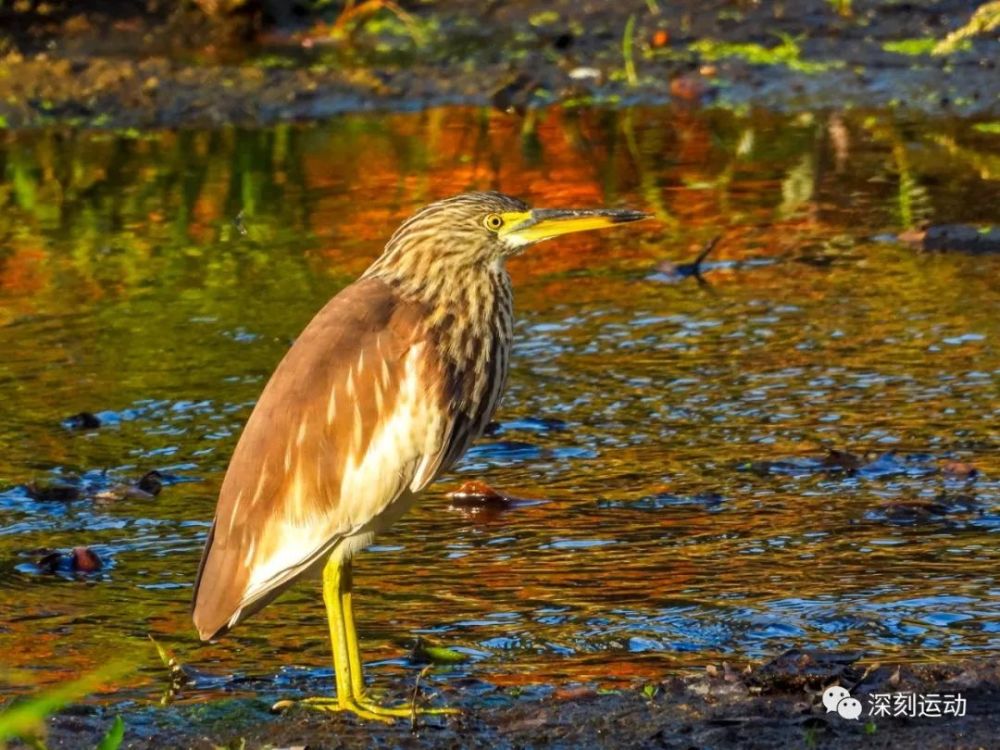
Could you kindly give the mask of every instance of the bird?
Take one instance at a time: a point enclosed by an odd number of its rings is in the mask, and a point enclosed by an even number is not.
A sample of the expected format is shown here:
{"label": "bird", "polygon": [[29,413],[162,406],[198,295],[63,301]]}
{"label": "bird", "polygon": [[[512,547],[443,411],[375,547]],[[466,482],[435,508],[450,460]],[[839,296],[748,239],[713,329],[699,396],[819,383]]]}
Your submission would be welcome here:
{"label": "bird", "polygon": [[[192,618],[202,641],[215,640],[265,606],[301,577],[321,571],[334,663],[336,695],[278,702],[283,707],[298,704],[330,712],[347,711],[365,720],[390,722],[413,714],[413,707],[382,706],[366,693],[352,601],[352,558],[412,507],[420,492],[451,467],[485,430],[499,404],[507,379],[513,335],[513,293],[505,262],[531,245],[560,236],[649,218],[644,212],[624,209],[534,209],[521,200],[498,192],[471,192],[430,203],[403,222],[387,241],[382,253],[359,278],[334,296],[304,328],[273,372],[242,431],[224,477],[194,587]],[[446,708],[425,708],[420,713],[454,712]]]}

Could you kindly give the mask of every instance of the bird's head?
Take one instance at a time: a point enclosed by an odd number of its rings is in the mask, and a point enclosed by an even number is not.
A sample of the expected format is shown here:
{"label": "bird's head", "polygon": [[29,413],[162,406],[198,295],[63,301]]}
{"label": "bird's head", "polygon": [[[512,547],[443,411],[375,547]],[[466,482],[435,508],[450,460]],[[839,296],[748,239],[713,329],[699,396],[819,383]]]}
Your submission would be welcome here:
{"label": "bird's head", "polygon": [[496,268],[507,258],[536,243],[566,234],[602,228],[648,218],[647,214],[633,210],[601,209],[533,209],[521,200],[496,192],[476,192],[459,195],[430,204],[403,223],[391,237],[382,256],[372,269],[415,277],[438,270],[476,268]]}

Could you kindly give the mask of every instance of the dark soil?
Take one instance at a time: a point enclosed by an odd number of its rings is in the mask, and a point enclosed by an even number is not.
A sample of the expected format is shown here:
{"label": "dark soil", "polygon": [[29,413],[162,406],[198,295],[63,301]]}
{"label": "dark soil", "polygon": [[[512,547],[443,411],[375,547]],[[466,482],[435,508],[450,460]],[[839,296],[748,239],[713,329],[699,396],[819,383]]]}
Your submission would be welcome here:
{"label": "dark soil", "polygon": [[[893,106],[930,112],[995,116],[998,110],[996,34],[979,37],[966,49],[944,57],[885,50],[885,42],[939,39],[967,21],[977,1],[851,2],[849,15],[841,15],[828,0],[781,3],[678,0],[674,2],[563,0],[541,3],[462,0],[406,4],[415,20],[408,25],[388,11],[377,12],[337,39],[330,32],[341,3],[328,4],[326,17],[285,12],[293,3],[199,3],[203,6],[240,6],[237,10],[208,17],[187,6],[149,2],[34,3],[26,0],[0,5],[0,124],[12,127],[65,123],[105,127],[154,127],[232,123],[255,124],[323,117],[363,109],[405,109],[445,104],[491,104],[502,109],[563,103],[662,103],[750,105],[781,109]],[[722,42],[785,48],[772,59],[747,59],[749,52],[718,47]],[[630,80],[622,45],[628,18],[634,17],[634,77]]]}
{"label": "dark soil", "polygon": [[[1000,661],[994,659],[950,665],[899,666],[855,665],[852,655],[793,651],[755,669],[736,672],[726,665],[695,675],[667,677],[662,683],[604,694],[589,687],[562,688],[542,699],[513,698],[504,692],[479,697],[457,717],[423,719],[415,729],[405,720],[390,726],[360,722],[349,716],[296,709],[279,717],[269,714],[264,700],[237,699],[149,708],[127,707],[79,708],[50,720],[49,748],[93,747],[118,712],[126,718],[126,748],[312,748],[387,747],[418,748],[824,748],[912,748],[950,750],[998,747],[995,713],[1000,702]],[[868,718],[868,696],[874,693],[906,693],[962,695],[966,702],[965,716],[934,718]],[[826,711],[820,699],[824,688],[839,682],[865,707],[860,721],[852,721]],[[462,705],[461,697],[448,696],[453,705]]]}

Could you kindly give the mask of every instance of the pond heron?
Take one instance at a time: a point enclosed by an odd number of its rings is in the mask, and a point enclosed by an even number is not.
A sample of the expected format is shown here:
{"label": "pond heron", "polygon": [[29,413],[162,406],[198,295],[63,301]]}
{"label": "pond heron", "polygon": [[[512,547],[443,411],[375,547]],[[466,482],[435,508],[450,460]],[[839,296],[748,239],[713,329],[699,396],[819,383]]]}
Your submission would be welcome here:
{"label": "pond heron", "polygon": [[[430,204],[405,221],[390,238],[382,254],[359,279],[331,299],[311,321],[285,355],[265,387],[241,435],[224,480],[195,585],[193,619],[202,640],[214,639],[262,608],[304,574],[323,568],[323,592],[333,649],[336,697],[303,699],[302,704],[329,711],[349,711],[365,719],[384,720],[411,716],[411,707],[383,707],[366,695],[351,598],[351,558],[411,507],[418,493],[455,462],[486,427],[500,401],[507,376],[512,337],[512,291],[504,260],[532,244],[561,235],[644,219],[644,213],[627,210],[534,210],[521,201],[492,191],[461,195]],[[444,713],[449,709],[426,709],[423,713]]]}

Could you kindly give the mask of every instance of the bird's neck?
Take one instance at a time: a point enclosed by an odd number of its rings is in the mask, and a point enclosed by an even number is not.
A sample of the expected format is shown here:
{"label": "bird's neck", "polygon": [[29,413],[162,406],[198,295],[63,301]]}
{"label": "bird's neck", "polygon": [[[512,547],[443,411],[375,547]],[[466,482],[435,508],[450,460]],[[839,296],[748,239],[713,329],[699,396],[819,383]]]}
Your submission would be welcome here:
{"label": "bird's neck", "polygon": [[449,340],[448,350],[457,358],[471,345],[472,339],[483,340],[497,334],[509,340],[508,332],[512,324],[512,289],[509,275],[501,263],[485,266],[448,269],[432,274],[395,273],[389,268],[374,266],[366,272],[364,276],[375,276],[385,282],[405,301],[420,304],[427,312],[427,326]]}
{"label": "bird's neck", "polygon": [[501,263],[447,270],[433,275],[411,275],[373,266],[365,275],[376,276],[390,285],[403,300],[421,305],[426,311],[425,334],[435,342],[435,349],[449,375],[456,383],[456,405],[465,410],[479,411],[484,407],[491,413],[500,395],[490,393],[497,387],[502,388],[506,379],[513,328],[513,298],[510,277]]}

